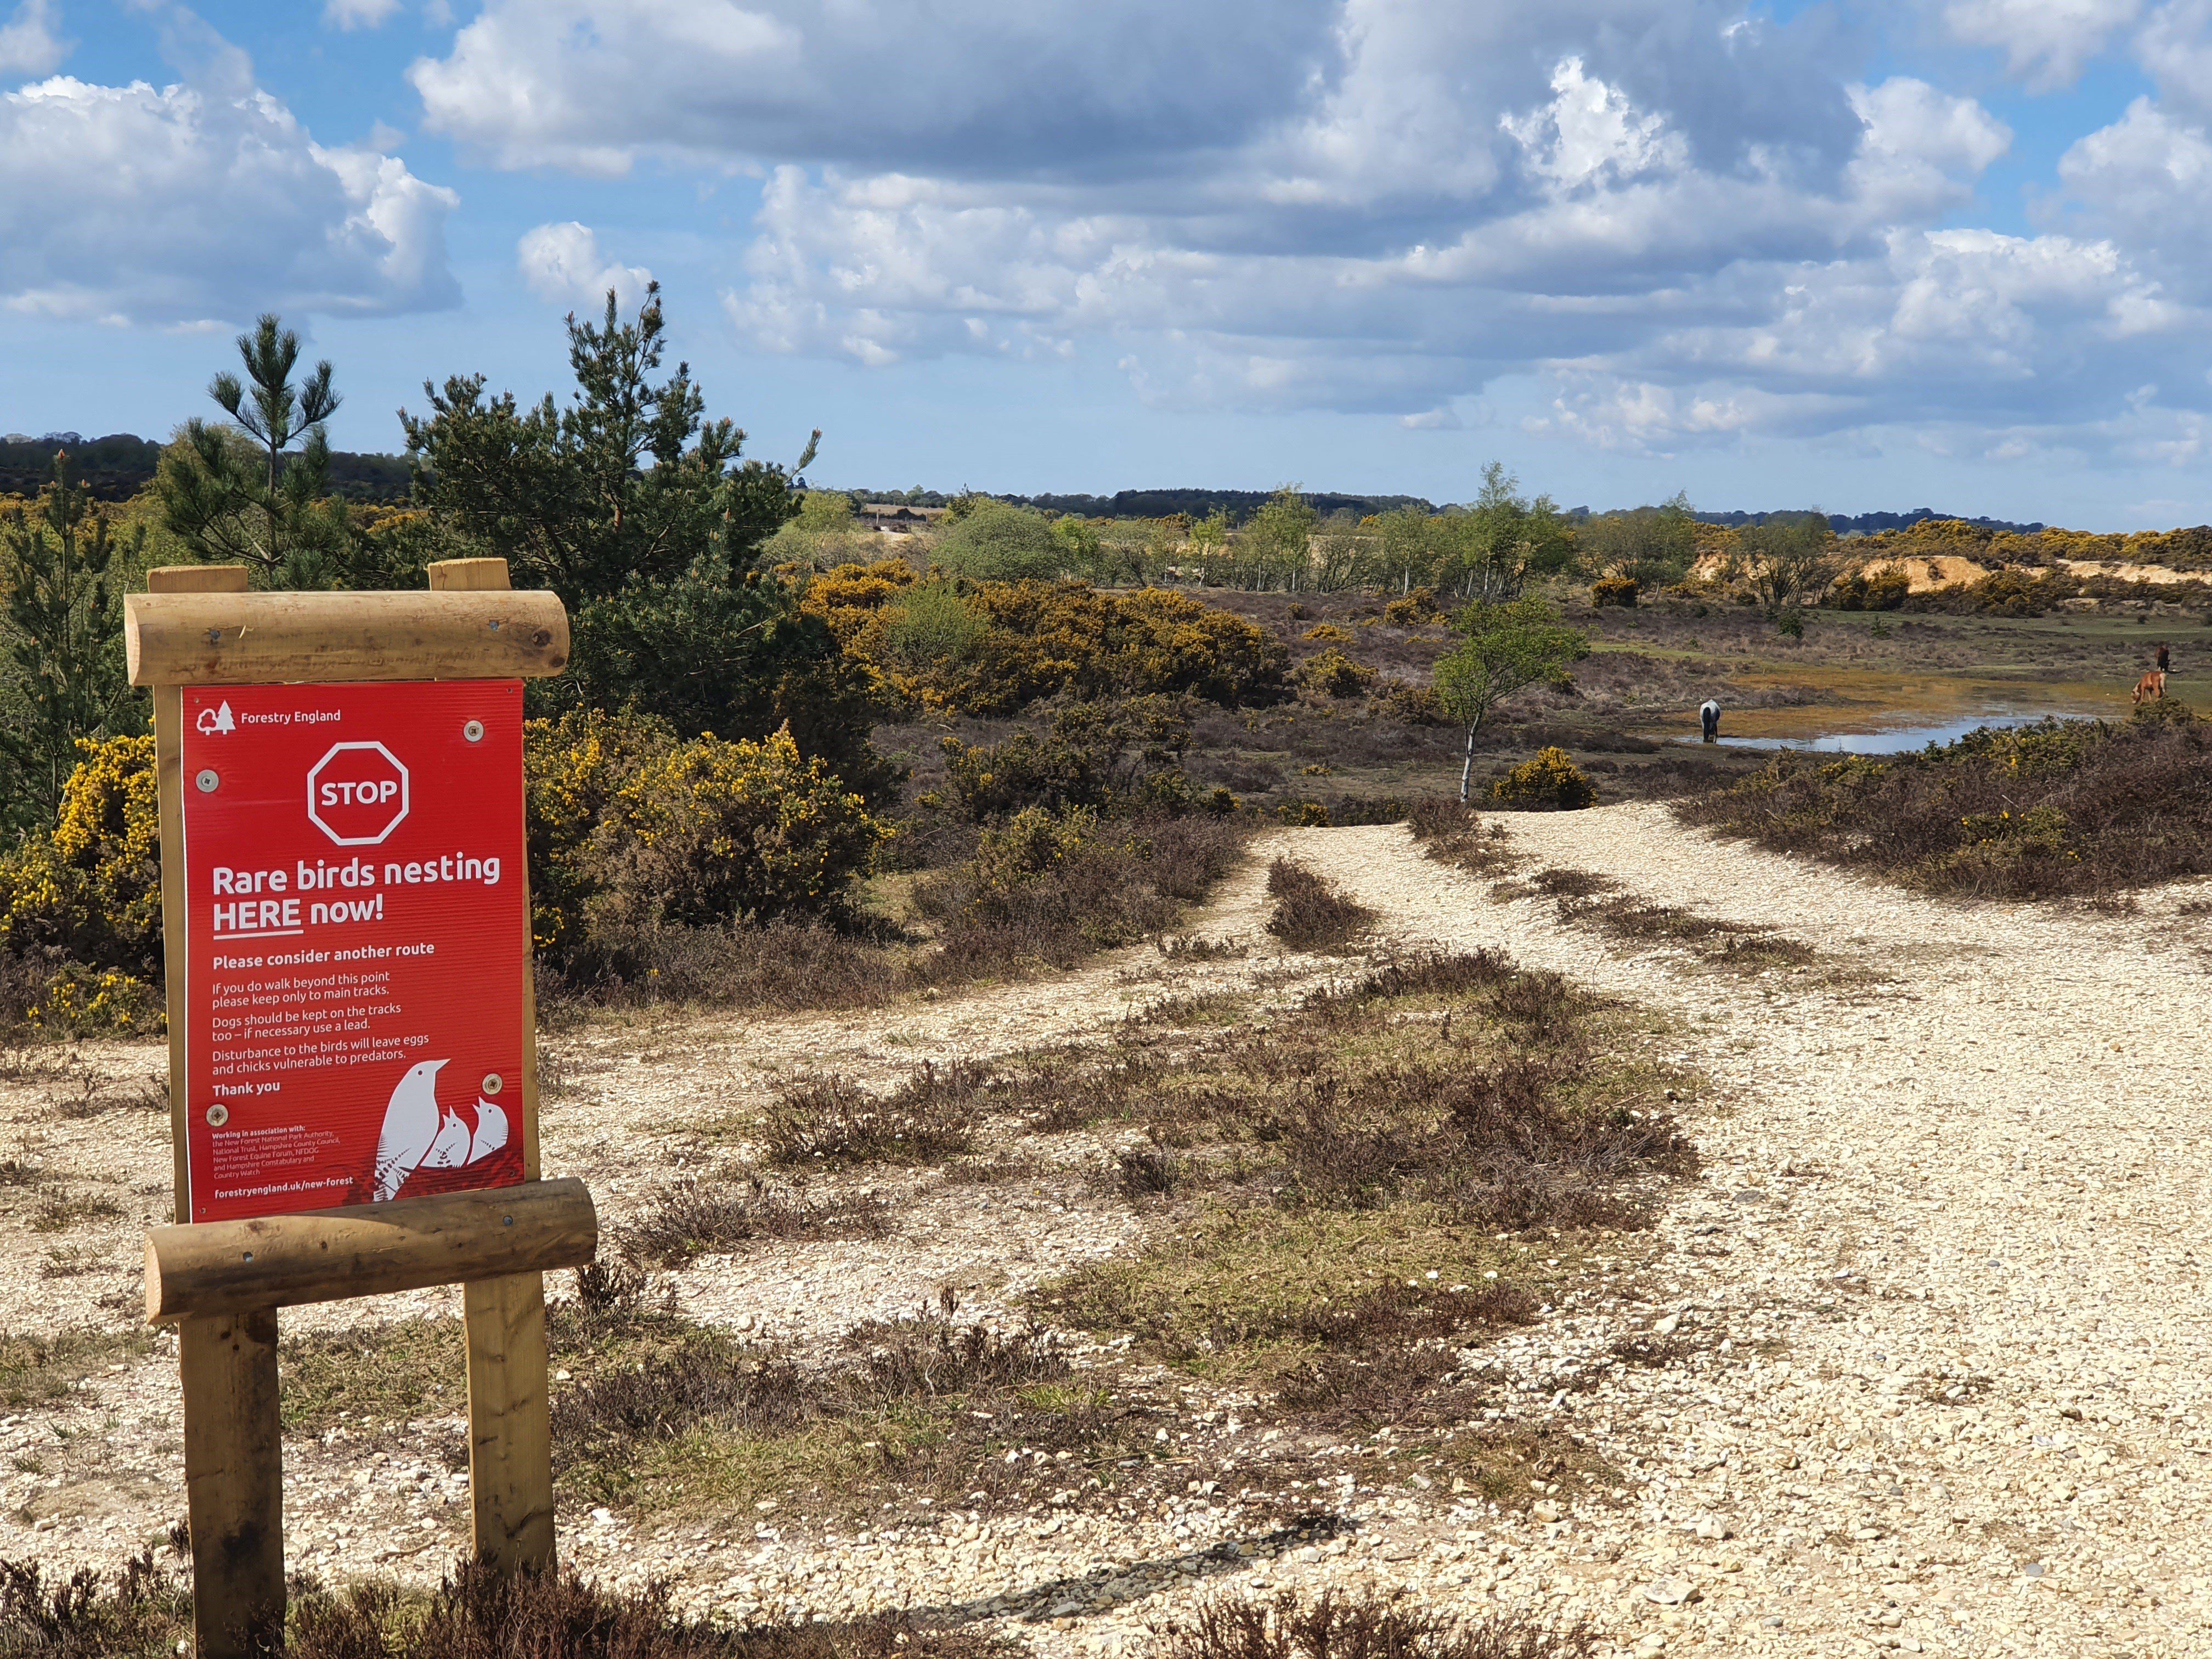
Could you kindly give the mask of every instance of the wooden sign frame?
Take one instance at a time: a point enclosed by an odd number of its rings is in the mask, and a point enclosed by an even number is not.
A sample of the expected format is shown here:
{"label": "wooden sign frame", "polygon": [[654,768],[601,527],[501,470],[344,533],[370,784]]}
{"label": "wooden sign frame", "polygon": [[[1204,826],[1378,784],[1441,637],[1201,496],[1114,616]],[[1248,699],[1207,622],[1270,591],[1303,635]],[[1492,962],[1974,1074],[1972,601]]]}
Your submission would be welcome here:
{"label": "wooden sign frame", "polygon": [[551,677],[567,665],[568,623],[557,595],[511,591],[505,560],[471,559],[431,564],[428,592],[248,592],[244,566],[171,566],[149,572],[149,592],[125,597],[125,640],[131,684],[152,690],[156,741],[176,1224],[150,1231],[147,1243],[147,1319],[179,1327],[197,1653],[203,1659],[247,1659],[281,1638],[285,1604],[277,1348],[277,1308],[446,1284],[464,1287],[473,1550],[482,1561],[506,1571],[550,1567],[555,1551],[543,1273],[584,1264],[597,1254],[597,1214],[581,1182],[540,1178],[535,1027],[525,888],[521,1185],[251,1219],[191,1224],[185,1161],[185,874],[183,858],[182,696],[185,685]]}

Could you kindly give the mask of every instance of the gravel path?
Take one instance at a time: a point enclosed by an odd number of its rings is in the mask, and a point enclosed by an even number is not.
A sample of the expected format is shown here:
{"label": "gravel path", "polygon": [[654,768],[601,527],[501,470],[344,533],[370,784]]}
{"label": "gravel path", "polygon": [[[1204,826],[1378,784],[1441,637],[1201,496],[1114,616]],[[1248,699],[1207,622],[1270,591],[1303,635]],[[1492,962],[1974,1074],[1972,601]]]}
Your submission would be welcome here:
{"label": "gravel path", "polygon": [[[673,1573],[687,1603],[731,1611],[906,1606],[1011,1620],[1046,1659],[1119,1650],[1204,1586],[1408,1585],[1430,1602],[1595,1613],[1625,1653],[1832,1655],[1873,1646],[1966,1655],[2184,1656],[2212,1651],[2212,1535],[2205,1523],[2212,1326],[2200,1304],[2196,1231],[2212,1156],[2191,1069],[2209,998],[2194,921],[2168,893],[2142,916],[1935,902],[1683,830],[1657,807],[1505,819],[1528,865],[1601,871],[1640,898],[1777,928],[1865,973],[1735,977],[1668,949],[1625,949],[1539,900],[1424,859],[1400,827],[1275,832],[1195,931],[1258,939],[1265,860],[1288,850],[1377,910],[1389,944],[1493,946],[1644,1006],[1672,1024],[1680,1060],[1712,1081],[1687,1113],[1706,1164],[1659,1225],[1660,1259],[1634,1281],[1641,1303],[1598,1294],[1492,1346],[1523,1422],[1560,1421],[1628,1478],[1626,1501],[1562,1499],[1504,1517],[1360,1463],[1340,1504],[1358,1534],[1283,1546],[1236,1535],[1205,1495],[1145,1521],[1043,1513],[839,1541],[762,1521],[748,1536],[635,1533],[613,1516],[564,1517],[564,1545],[586,1568],[617,1577]],[[576,1081],[545,1108],[549,1170],[584,1174],[617,1220],[643,1188],[701,1151],[673,1126],[744,1103],[793,1071],[835,1067],[880,1082],[926,1057],[981,1056],[1097,1030],[1164,993],[1261,984],[1287,995],[1333,965],[1256,947],[1248,957],[1188,964],[1127,951],[1071,975],[851,1019],[703,1021],[556,1041]],[[684,1303],[703,1317],[768,1316],[778,1335],[805,1342],[963,1276],[981,1303],[1079,1257],[1134,1241],[1127,1211],[1043,1193],[999,1194],[984,1217],[956,1190],[919,1182],[901,1236],[881,1245],[782,1247],[681,1275]],[[0,1554],[106,1559],[180,1512],[172,1345],[85,1389],[82,1405],[1,1420]],[[295,1535],[330,1576],[436,1567],[459,1539],[459,1491],[433,1463],[386,1455],[368,1470],[343,1442],[289,1453]],[[116,1115],[58,1125],[17,1086],[15,1118],[40,1155],[124,1198],[125,1216],[71,1237],[90,1255],[131,1249],[167,1169],[155,1121]],[[130,1274],[40,1277],[49,1237],[0,1239],[0,1294],[15,1330],[126,1322]],[[1598,1372],[1586,1362],[1633,1332],[1700,1351],[1694,1363]],[[109,1050],[117,1074],[157,1064],[148,1050]],[[438,1306],[431,1296],[356,1316]]]}
{"label": "gravel path", "polygon": [[1644,1448],[1643,1526],[1618,1539],[1628,1627],[1665,1615],[1638,1587],[1663,1577],[1700,1597],[1674,1610],[1674,1651],[1702,1635],[1717,1653],[1840,1653],[1844,1634],[1908,1650],[2179,1656],[2212,1652],[2212,1542],[2204,1459],[2212,1442],[2212,1320],[2202,1303],[2199,1228],[2212,1176],[2198,1052],[2212,995],[2172,893],[2150,917],[2113,919],[2043,907],[1947,905],[1682,830],[1657,806],[1507,819],[1529,865],[1602,871],[1640,896],[1783,932],[1893,977],[1868,991],[1832,996],[1785,974],[1751,982],[1691,970],[1674,951],[1621,954],[1537,898],[1499,904],[1462,873],[1410,860],[1398,828],[1311,832],[1300,854],[1378,911],[1400,938],[1494,946],[1698,1024],[1689,1051],[1727,1104],[1693,1119],[1707,1178],[1665,1221],[1673,1311],[1738,1338],[1759,1308],[1782,1357],[1748,1355],[1692,1390],[1647,1372],[1633,1400],[1598,1395],[1578,1409],[1617,1422],[1616,1456]]}

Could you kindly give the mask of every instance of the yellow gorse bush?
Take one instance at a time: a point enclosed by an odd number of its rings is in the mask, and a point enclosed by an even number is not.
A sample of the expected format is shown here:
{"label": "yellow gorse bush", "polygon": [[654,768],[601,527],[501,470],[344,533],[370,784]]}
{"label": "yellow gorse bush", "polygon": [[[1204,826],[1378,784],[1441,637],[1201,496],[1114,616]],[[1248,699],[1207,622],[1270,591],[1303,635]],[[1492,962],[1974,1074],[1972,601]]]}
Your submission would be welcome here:
{"label": "yellow gorse bush", "polygon": [[705,926],[736,920],[757,922],[822,917],[844,908],[853,878],[864,872],[888,830],[817,757],[803,758],[787,726],[763,740],[726,742],[708,735],[649,757],[618,790],[592,849],[608,890],[599,907],[623,921]]}
{"label": "yellow gorse bush", "polygon": [[1595,804],[1595,790],[1564,749],[1548,745],[1492,783],[1492,794],[1501,802],[1562,810],[1579,810]]}
{"label": "yellow gorse bush", "polygon": [[159,819],[152,737],[78,740],[82,757],[65,785],[56,828],[0,855],[0,947],[12,955],[52,964],[56,971],[28,1017],[47,1029],[78,1033],[159,1030],[164,1018],[151,983],[160,976],[161,962]]}

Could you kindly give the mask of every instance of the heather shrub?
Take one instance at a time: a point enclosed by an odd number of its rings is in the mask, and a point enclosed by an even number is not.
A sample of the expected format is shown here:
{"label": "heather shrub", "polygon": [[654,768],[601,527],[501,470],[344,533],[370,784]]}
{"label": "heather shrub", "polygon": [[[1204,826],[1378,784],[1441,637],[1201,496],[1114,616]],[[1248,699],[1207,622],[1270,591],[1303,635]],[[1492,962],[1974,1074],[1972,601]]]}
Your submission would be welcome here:
{"label": "heather shrub", "polygon": [[1198,815],[1104,823],[1091,809],[1077,807],[1057,812],[1031,806],[983,832],[971,861],[918,881],[912,895],[916,909],[934,925],[941,948],[931,969],[939,977],[961,979],[1028,960],[1066,967],[1091,950],[1123,945],[1164,933],[1228,871],[1243,844],[1246,830],[1227,818]]}
{"label": "heather shrub", "polygon": [[2051,719],[2009,731],[1984,730],[1914,755],[1820,761],[1785,754],[1738,783],[1676,804],[1680,817],[1774,848],[1873,872],[1929,891],[2008,897],[2095,893],[2212,872],[2212,726],[2181,708],[2146,704],[2143,717],[2118,723]]}
{"label": "heather shrub", "polygon": [[1592,805],[1596,799],[1595,788],[1563,749],[1548,745],[1492,783],[1492,798],[1504,804],[1548,810],[1577,810]]}

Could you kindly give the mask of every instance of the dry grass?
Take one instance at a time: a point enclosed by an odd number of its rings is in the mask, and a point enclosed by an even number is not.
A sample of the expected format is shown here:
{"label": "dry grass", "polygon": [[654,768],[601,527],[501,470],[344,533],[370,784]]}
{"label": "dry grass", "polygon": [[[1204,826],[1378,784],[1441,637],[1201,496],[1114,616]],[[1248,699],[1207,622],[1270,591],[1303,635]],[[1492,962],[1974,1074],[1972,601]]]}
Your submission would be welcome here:
{"label": "dry grass", "polygon": [[1332,951],[1340,949],[1375,920],[1375,912],[1347,897],[1330,880],[1302,864],[1279,855],[1269,866],[1267,890],[1273,903],[1265,929],[1290,947],[1304,951]]}
{"label": "dry grass", "polygon": [[65,1398],[82,1380],[143,1357],[152,1351],[152,1338],[141,1328],[119,1332],[84,1329],[46,1336],[0,1334],[0,1405],[12,1410],[45,1405]]}

